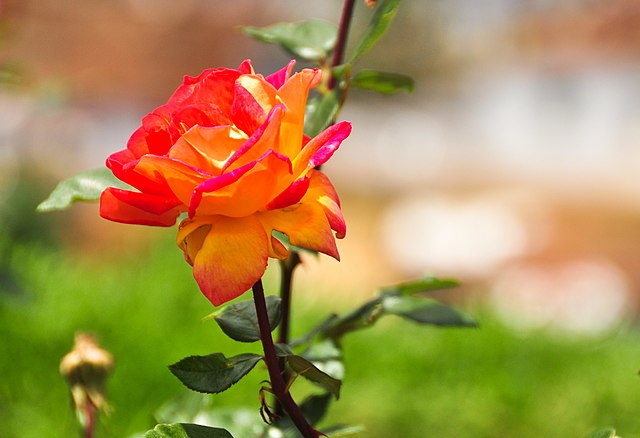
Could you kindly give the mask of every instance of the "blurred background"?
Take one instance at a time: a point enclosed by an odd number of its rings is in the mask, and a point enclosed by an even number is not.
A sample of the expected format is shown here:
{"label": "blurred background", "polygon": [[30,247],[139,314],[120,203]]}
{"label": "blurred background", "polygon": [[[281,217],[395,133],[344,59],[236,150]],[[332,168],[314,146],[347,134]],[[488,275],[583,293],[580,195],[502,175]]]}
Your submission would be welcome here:
{"label": "blurred background", "polygon": [[[407,74],[417,79],[415,93],[388,97],[353,90],[341,117],[354,123],[354,133],[325,168],[340,193],[349,231],[339,246],[343,261],[309,258],[296,274],[298,331],[319,321],[326,312],[347,309],[373,295],[378,287],[427,274],[457,277],[465,287],[438,297],[464,308],[481,322],[480,330],[434,330],[390,320],[345,342],[347,369],[343,399],[335,407],[331,419],[367,424],[367,436],[495,437],[582,436],[598,426],[615,425],[623,437],[639,436],[640,358],[636,325],[640,303],[640,41],[640,3],[632,0],[485,0],[405,0],[388,34],[357,66]],[[91,330],[116,357],[116,371],[111,387],[113,412],[103,425],[102,436],[126,436],[152,426],[152,411],[180,388],[164,367],[186,355],[239,349],[222,339],[213,323],[201,319],[211,312],[167,230],[125,226],[100,220],[96,205],[79,205],[66,212],[38,216],[34,211],[59,180],[102,165],[107,155],[121,149],[146,112],[165,102],[185,74],[194,75],[211,66],[235,66],[250,57],[259,72],[270,73],[290,59],[277,48],[254,42],[241,34],[236,27],[315,18],[338,22],[341,1],[181,0],[0,0],[0,329],[0,369],[6,377],[0,385],[0,417],[12,437],[69,436],[75,425],[57,363],[72,344],[74,330]],[[220,402],[249,404],[255,400],[260,374]],[[372,13],[358,1],[352,29],[352,42],[361,34]],[[278,272],[269,270],[274,291]]]}

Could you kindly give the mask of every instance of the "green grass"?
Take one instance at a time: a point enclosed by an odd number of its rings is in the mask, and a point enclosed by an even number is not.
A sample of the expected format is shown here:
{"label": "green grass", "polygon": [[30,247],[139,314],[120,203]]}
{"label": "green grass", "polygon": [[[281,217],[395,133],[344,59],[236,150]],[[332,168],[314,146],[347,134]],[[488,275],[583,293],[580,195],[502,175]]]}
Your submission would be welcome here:
{"label": "green grass", "polygon": [[[599,338],[562,337],[542,332],[519,336],[501,325],[490,313],[469,309],[481,321],[480,329],[433,329],[389,317],[370,329],[348,335],[344,342],[347,370],[341,399],[335,403],[326,423],[348,422],[366,425],[365,437],[582,437],[597,427],[614,425],[623,438],[639,437],[640,376],[640,334],[629,327]],[[117,365],[108,386],[112,413],[102,424],[100,437],[125,437],[153,426],[152,413],[167,399],[179,393],[181,385],[169,372],[166,366],[188,355],[222,352],[228,355],[260,349],[258,345],[236,344],[225,338],[212,320],[202,319],[213,309],[197,290],[189,268],[169,238],[141,254],[127,254],[116,261],[84,260],[36,245],[11,249],[6,264],[24,290],[17,294],[0,290],[0,373],[0,437],[79,437],[65,383],[58,373],[59,360],[70,349],[75,330],[92,331],[115,357]],[[247,406],[257,412],[259,382],[267,377],[261,366],[224,394],[213,396],[215,406]],[[328,312],[348,310],[340,302],[308,303],[296,300],[294,330],[298,333],[322,319]],[[275,274],[269,274],[267,290],[274,290]]]}

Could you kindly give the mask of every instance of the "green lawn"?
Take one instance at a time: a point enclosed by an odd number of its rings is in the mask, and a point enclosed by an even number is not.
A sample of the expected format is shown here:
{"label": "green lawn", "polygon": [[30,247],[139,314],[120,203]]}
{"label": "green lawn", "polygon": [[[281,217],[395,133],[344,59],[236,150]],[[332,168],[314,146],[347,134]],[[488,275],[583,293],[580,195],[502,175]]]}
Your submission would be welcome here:
{"label": "green lawn", "polygon": [[[640,335],[631,327],[597,338],[557,337],[544,332],[518,336],[500,324],[489,312],[467,308],[482,323],[479,329],[431,329],[390,317],[370,329],[348,335],[344,341],[346,368],[342,398],[334,405],[326,423],[348,422],[366,425],[365,437],[517,437],[582,437],[597,427],[614,425],[623,438],[640,437],[640,376]],[[9,248],[4,265],[23,292],[0,290],[0,372],[0,437],[78,437],[65,383],[58,373],[59,359],[70,349],[75,330],[92,331],[115,357],[117,366],[108,386],[112,412],[102,426],[100,437],[125,437],[153,426],[152,412],[167,399],[179,393],[181,385],[168,371],[166,366],[188,355],[223,351],[226,355],[258,350],[259,345],[238,345],[224,338],[213,321],[203,318],[213,309],[196,289],[190,270],[169,237],[141,254],[129,254],[116,261],[83,260],[37,245]],[[257,412],[259,382],[267,377],[261,366],[224,394],[213,396],[215,406],[247,406]],[[347,309],[328,300],[321,310],[296,300],[294,332],[317,323],[330,311]],[[267,282],[267,290],[274,290],[274,273]]]}

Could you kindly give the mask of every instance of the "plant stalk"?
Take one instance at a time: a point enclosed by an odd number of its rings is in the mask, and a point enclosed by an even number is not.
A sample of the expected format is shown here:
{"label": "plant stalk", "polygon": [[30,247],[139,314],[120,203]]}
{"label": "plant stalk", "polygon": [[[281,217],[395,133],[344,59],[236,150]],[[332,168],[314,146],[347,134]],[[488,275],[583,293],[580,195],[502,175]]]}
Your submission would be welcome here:
{"label": "plant stalk", "polygon": [[[344,0],[343,7],[338,30],[338,35],[335,47],[333,53],[332,61],[330,67],[331,71],[343,62],[347,39],[354,8],[355,0]],[[335,77],[332,75],[329,80],[328,87],[331,91],[335,87],[336,83]]]}
{"label": "plant stalk", "polygon": [[[293,273],[295,269],[300,263],[300,254],[296,251],[292,251],[288,259],[280,262],[281,270],[280,294],[281,300],[281,319],[279,329],[278,343],[285,344],[289,343],[292,290]],[[276,397],[274,405],[274,411],[277,416],[282,416],[284,412],[280,403]],[[286,372],[283,358],[279,360],[279,366],[283,373],[283,378],[287,383],[289,378]]]}
{"label": "plant stalk", "polygon": [[288,259],[281,262],[282,277],[280,286],[281,308],[281,319],[279,331],[278,343],[285,344],[289,343],[291,305],[292,295],[292,287],[293,273],[295,269],[300,263],[300,254],[296,251],[292,251]]}
{"label": "plant stalk", "polygon": [[261,340],[263,346],[264,356],[264,360],[267,367],[273,393],[280,403],[285,411],[304,438],[316,438],[322,435],[309,424],[298,406],[293,399],[282,376],[282,371],[279,365],[277,356],[271,333],[262,281],[258,280],[252,288],[256,310]]}

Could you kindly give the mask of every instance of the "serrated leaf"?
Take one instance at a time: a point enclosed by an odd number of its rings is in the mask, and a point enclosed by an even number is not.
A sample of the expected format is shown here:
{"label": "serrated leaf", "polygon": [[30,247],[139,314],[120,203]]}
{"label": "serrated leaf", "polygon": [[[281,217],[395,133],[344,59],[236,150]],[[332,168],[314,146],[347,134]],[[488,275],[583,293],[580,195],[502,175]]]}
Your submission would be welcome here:
{"label": "serrated leaf", "polygon": [[382,302],[382,306],[385,313],[391,314],[403,317],[422,324],[428,324],[440,326],[476,326],[476,323],[471,318],[459,311],[441,303],[435,300],[412,296],[385,296]]}
{"label": "serrated leaf", "polygon": [[188,388],[198,392],[209,393],[218,393],[224,391],[230,387],[251,371],[262,358],[260,355],[248,353],[238,355],[227,359],[222,353],[215,353],[207,356],[192,356],[185,358],[173,365],[169,366],[170,371]]}
{"label": "serrated leaf", "polygon": [[387,30],[391,22],[396,15],[400,0],[383,0],[378,6],[365,32],[349,62],[353,63],[371,49],[379,39]]}
{"label": "serrated leaf", "polygon": [[587,438],[617,438],[616,434],[616,430],[613,428],[602,428],[604,429],[599,429],[593,432],[586,437]]}
{"label": "serrated leaf", "polygon": [[335,45],[337,37],[337,27],[333,24],[328,22],[316,20],[308,20],[303,22],[291,23],[279,23],[265,27],[242,27],[242,31],[246,34],[260,41],[277,44],[290,53],[299,58],[311,61],[317,61],[326,59],[328,55],[333,49]]}
{"label": "serrated leaf", "polygon": [[162,424],[158,425],[152,430],[145,433],[143,438],[233,438],[231,434],[224,429],[204,426],[195,424],[185,423],[178,423],[174,424]]}
{"label": "serrated leaf", "polygon": [[383,72],[371,70],[362,70],[355,75],[351,80],[350,85],[357,88],[365,89],[375,91],[382,94],[393,94],[400,91],[411,92],[414,90],[414,80],[410,77],[405,75],[394,73]]}
{"label": "serrated leaf", "polygon": [[285,365],[287,370],[291,376],[301,376],[307,380],[321,387],[334,395],[337,400],[340,395],[341,381],[332,377],[315,366],[313,363],[302,357],[297,355],[284,355]]}
{"label": "serrated leaf", "polygon": [[130,186],[117,179],[109,169],[104,168],[86,171],[64,180],[59,183],[46,200],[40,203],[36,209],[39,212],[47,212],[66,209],[71,206],[74,202],[81,201],[99,201],[100,195],[105,188],[110,187],[114,187],[126,189],[131,189]]}
{"label": "serrated leaf", "polygon": [[426,277],[413,281],[407,282],[385,288],[381,291],[386,294],[390,293],[406,295],[417,294],[415,293],[426,292],[451,288],[458,286],[459,282],[455,279],[445,278],[442,279],[433,277]]}
{"label": "serrated leaf", "polygon": [[305,134],[312,138],[316,136],[333,123],[340,106],[338,98],[335,90],[321,96],[310,100],[306,108],[304,128]]}
{"label": "serrated leaf", "polygon": [[[260,334],[255,305],[253,300],[248,300],[228,305],[214,315],[215,320],[225,334],[236,341],[245,342],[254,342],[260,340]],[[271,295],[266,297],[266,301],[269,323],[272,330],[277,327],[281,319],[280,298],[276,296]]]}

